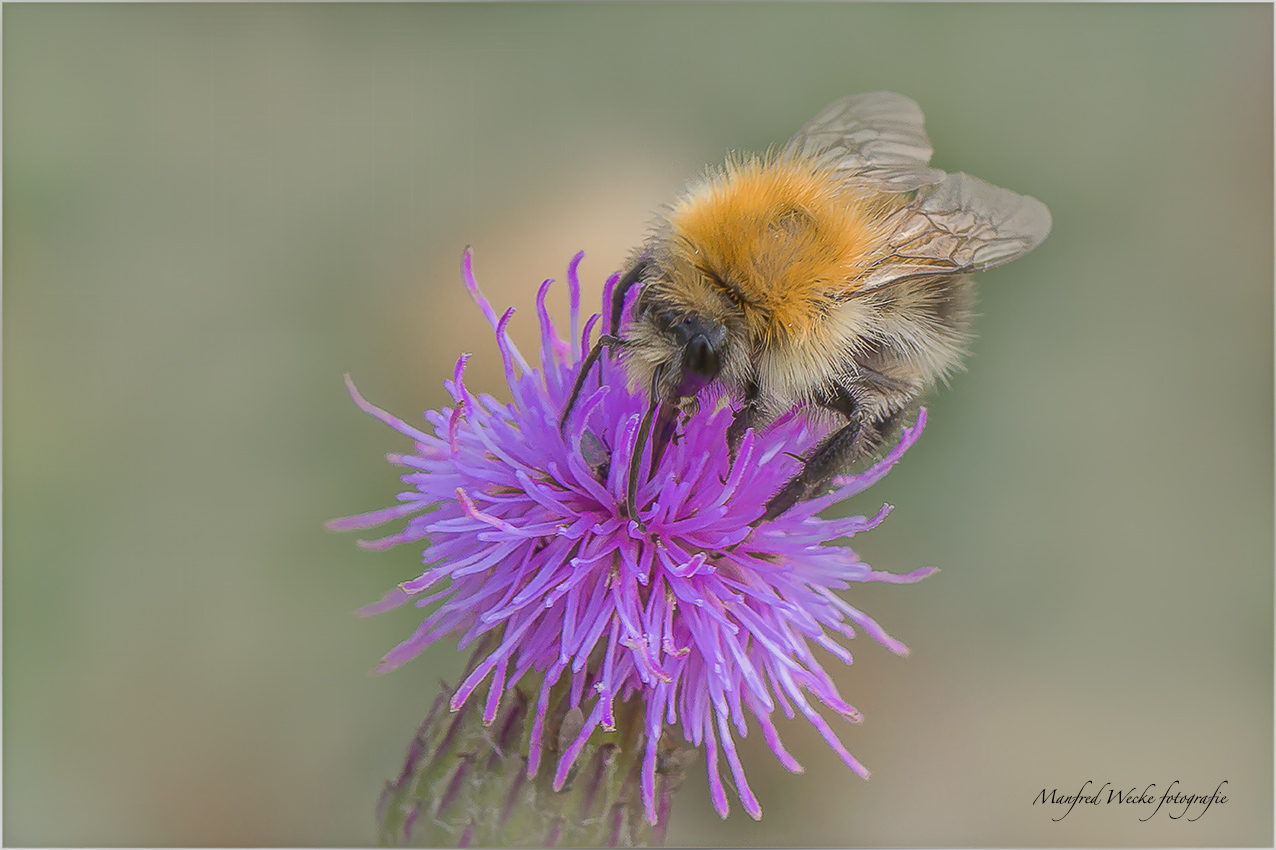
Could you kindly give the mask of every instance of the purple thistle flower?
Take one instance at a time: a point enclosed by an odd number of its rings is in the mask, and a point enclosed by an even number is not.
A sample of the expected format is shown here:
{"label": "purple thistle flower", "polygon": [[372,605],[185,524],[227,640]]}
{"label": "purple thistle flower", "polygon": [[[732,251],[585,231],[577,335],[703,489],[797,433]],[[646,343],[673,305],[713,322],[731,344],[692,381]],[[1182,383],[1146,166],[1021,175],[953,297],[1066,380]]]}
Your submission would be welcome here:
{"label": "purple thistle flower", "polygon": [[[346,378],[357,406],[414,441],[414,454],[388,454],[389,462],[407,469],[396,506],[328,523],[333,530],[365,529],[407,517],[403,531],[358,545],[373,550],[425,539],[424,571],[359,613],[376,614],[412,601],[420,608],[438,603],[412,636],[385,655],[377,671],[390,671],[452,631],[462,631],[461,647],[491,634],[497,647],[472,669],[450,700],[455,712],[489,679],[483,720],[494,721],[504,693],[531,672],[544,673],[534,713],[528,756],[529,777],[541,767],[543,730],[551,687],[567,677],[570,707],[580,709],[585,721],[553,766],[555,790],[562,786],[591,732],[615,728],[614,702],[637,696],[646,702],[642,792],[646,819],[656,824],[657,744],[666,726],[677,724],[690,744],[704,747],[713,804],[723,818],[729,810],[718,762],[724,756],[745,811],[759,819],[762,809],[746,781],[734,738],[746,736],[750,715],[781,764],[795,773],[803,769],[784,748],[771,718],[777,706],[789,719],[801,713],[852,770],[866,779],[869,771],[847,751],[810,697],[852,722],[861,721],[811,651],[816,644],[849,665],[852,656],[834,636],[855,637],[855,625],[899,656],[908,649],[835,593],[859,582],[913,583],[935,571],[929,567],[901,575],[872,570],[842,543],[882,521],[891,508],[886,504],[875,516],[822,519],[818,512],[865,489],[886,474],[923,431],[925,409],[887,457],[862,474],[839,478],[834,490],[755,527],[767,500],[798,471],[796,456],[813,447],[822,431],[800,414],[789,414],[762,433],[747,432],[731,464],[725,436],[732,410],[709,404],[684,423],[653,477],[643,468],[637,503],[647,531],[625,514],[626,473],[646,399],[628,390],[621,364],[604,357],[598,379],[588,382],[564,436],[558,421],[599,315],[580,326],[579,254],[569,263],[570,339],[558,336],[544,304],[552,281],[545,281],[536,298],[541,330],[541,368],[533,368],[506,335],[513,309],[498,317],[476,286],[468,250],[462,261],[465,284],[495,330],[513,403],[469,391],[462,380],[469,355],[461,356],[447,388],[455,405],[425,414],[431,432],[416,429],[364,400]],[[602,301],[609,304],[614,275]]]}

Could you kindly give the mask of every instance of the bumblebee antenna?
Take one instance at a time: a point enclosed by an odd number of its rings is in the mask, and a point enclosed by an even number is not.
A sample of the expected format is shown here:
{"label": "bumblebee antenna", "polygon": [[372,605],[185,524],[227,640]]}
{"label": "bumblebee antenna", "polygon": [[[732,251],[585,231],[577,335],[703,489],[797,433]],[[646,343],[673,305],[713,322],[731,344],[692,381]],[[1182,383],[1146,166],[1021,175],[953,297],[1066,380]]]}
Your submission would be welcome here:
{"label": "bumblebee antenna", "polygon": [[620,278],[612,292],[608,328],[608,332],[614,336],[618,333],[619,325],[628,291],[645,276],[651,265],[651,261],[644,257]]}

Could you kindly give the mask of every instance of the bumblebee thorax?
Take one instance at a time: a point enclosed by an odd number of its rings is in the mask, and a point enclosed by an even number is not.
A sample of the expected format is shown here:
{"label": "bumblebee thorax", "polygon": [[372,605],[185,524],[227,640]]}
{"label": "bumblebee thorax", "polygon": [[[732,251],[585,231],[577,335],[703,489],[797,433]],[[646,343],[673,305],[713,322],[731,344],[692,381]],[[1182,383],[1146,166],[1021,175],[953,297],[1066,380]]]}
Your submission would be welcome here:
{"label": "bumblebee thorax", "polygon": [[830,171],[801,160],[753,159],[728,162],[721,170],[710,173],[675,205],[668,216],[670,258],[673,277],[688,287],[719,290],[739,305],[754,330],[778,336],[807,332],[821,313],[856,289],[855,284],[882,238],[880,224],[888,210],[878,197],[849,186]]}

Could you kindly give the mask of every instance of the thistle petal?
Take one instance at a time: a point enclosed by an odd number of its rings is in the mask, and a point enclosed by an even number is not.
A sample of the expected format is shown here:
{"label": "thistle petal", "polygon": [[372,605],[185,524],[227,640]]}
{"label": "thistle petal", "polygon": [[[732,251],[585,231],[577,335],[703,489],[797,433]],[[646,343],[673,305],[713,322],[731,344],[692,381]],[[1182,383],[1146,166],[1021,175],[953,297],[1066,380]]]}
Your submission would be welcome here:
{"label": "thistle petal", "polygon": [[[463,356],[448,387],[456,406],[425,414],[426,430],[419,430],[366,401],[347,383],[357,406],[413,441],[415,452],[391,455],[409,489],[394,506],[329,523],[333,530],[363,529],[406,518],[406,528],[366,545],[373,549],[428,538],[423,571],[360,612],[370,614],[397,607],[431,586],[440,587],[421,604],[436,606],[413,635],[387,655],[381,669],[401,665],[445,634],[461,632],[461,645],[479,640],[480,651],[450,700],[452,710],[497,729],[508,711],[522,711],[523,785],[511,780],[502,807],[544,785],[545,793],[567,793],[581,769],[608,776],[615,758],[638,771],[631,802],[642,821],[653,825],[667,816],[670,787],[661,780],[675,722],[688,746],[704,747],[713,806],[725,817],[729,806],[717,759],[723,755],[745,812],[760,818],[761,805],[749,787],[731,726],[742,736],[751,714],[780,763],[795,773],[803,769],[785,749],[770,716],[777,707],[788,717],[801,713],[854,773],[869,772],[848,752],[807,696],[855,722],[860,715],[843,700],[811,648],[820,647],[847,664],[851,655],[835,638],[853,638],[857,628],[893,653],[907,654],[906,646],[836,593],[862,583],[906,584],[930,575],[933,567],[896,574],[868,568],[846,543],[885,519],[889,506],[868,515],[824,520],[818,512],[868,488],[895,466],[923,432],[925,409],[882,461],[860,475],[838,478],[832,491],[756,527],[767,501],[796,469],[793,462],[824,435],[802,416],[784,416],[765,431],[746,433],[733,463],[725,443],[733,412],[707,404],[683,423],[680,437],[638,492],[648,530],[641,532],[626,510],[626,475],[645,398],[629,389],[621,359],[601,357],[564,433],[557,425],[600,316],[581,317],[577,254],[567,274],[571,338],[563,339],[548,318],[549,282],[537,292],[541,368],[529,365],[506,334],[513,311],[498,315],[477,287],[468,250],[462,262],[466,286],[495,331],[512,405],[465,390]],[[447,773],[437,809],[461,791],[480,764],[470,760]],[[418,799],[399,808],[400,829],[409,831],[424,804]],[[473,825],[456,827],[456,840],[482,840]],[[561,838],[571,823],[552,819],[548,837]],[[491,675],[485,700],[467,699]],[[600,812],[592,795],[579,809]],[[545,758],[554,766],[550,776],[538,771]],[[562,720],[568,712],[583,723],[569,727]]]}

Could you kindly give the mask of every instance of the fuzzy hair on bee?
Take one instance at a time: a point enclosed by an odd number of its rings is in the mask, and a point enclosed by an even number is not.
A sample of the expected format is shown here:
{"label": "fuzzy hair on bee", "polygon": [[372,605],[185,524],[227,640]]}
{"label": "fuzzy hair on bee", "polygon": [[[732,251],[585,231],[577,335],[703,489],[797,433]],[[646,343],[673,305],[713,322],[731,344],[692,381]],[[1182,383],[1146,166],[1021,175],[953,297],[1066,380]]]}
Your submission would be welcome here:
{"label": "fuzzy hair on bee", "polygon": [[[871,456],[918,397],[959,367],[969,344],[974,289],[970,274],[1007,263],[1031,251],[1048,236],[1052,220],[1044,204],[964,174],[929,168],[932,149],[918,104],[898,93],[874,92],[839,99],[816,115],[782,149],[762,155],[734,156],[707,172],[659,216],[648,238],[634,253],[614,291],[608,327],[584,363],[562,417],[564,427],[592,367],[606,346],[619,354],[632,388],[648,391],[649,405],[639,430],[639,440],[652,442],[651,475],[675,432],[678,417],[724,395],[736,408],[727,439],[732,453],[748,428],[760,429],[796,407],[831,420],[834,429],[803,459],[803,469],[768,501],[762,521],[775,518],[801,500],[819,495],[839,472]],[[641,526],[634,495],[645,445],[640,441],[633,454],[628,485],[628,510]],[[632,305],[621,334],[626,302]]]}

